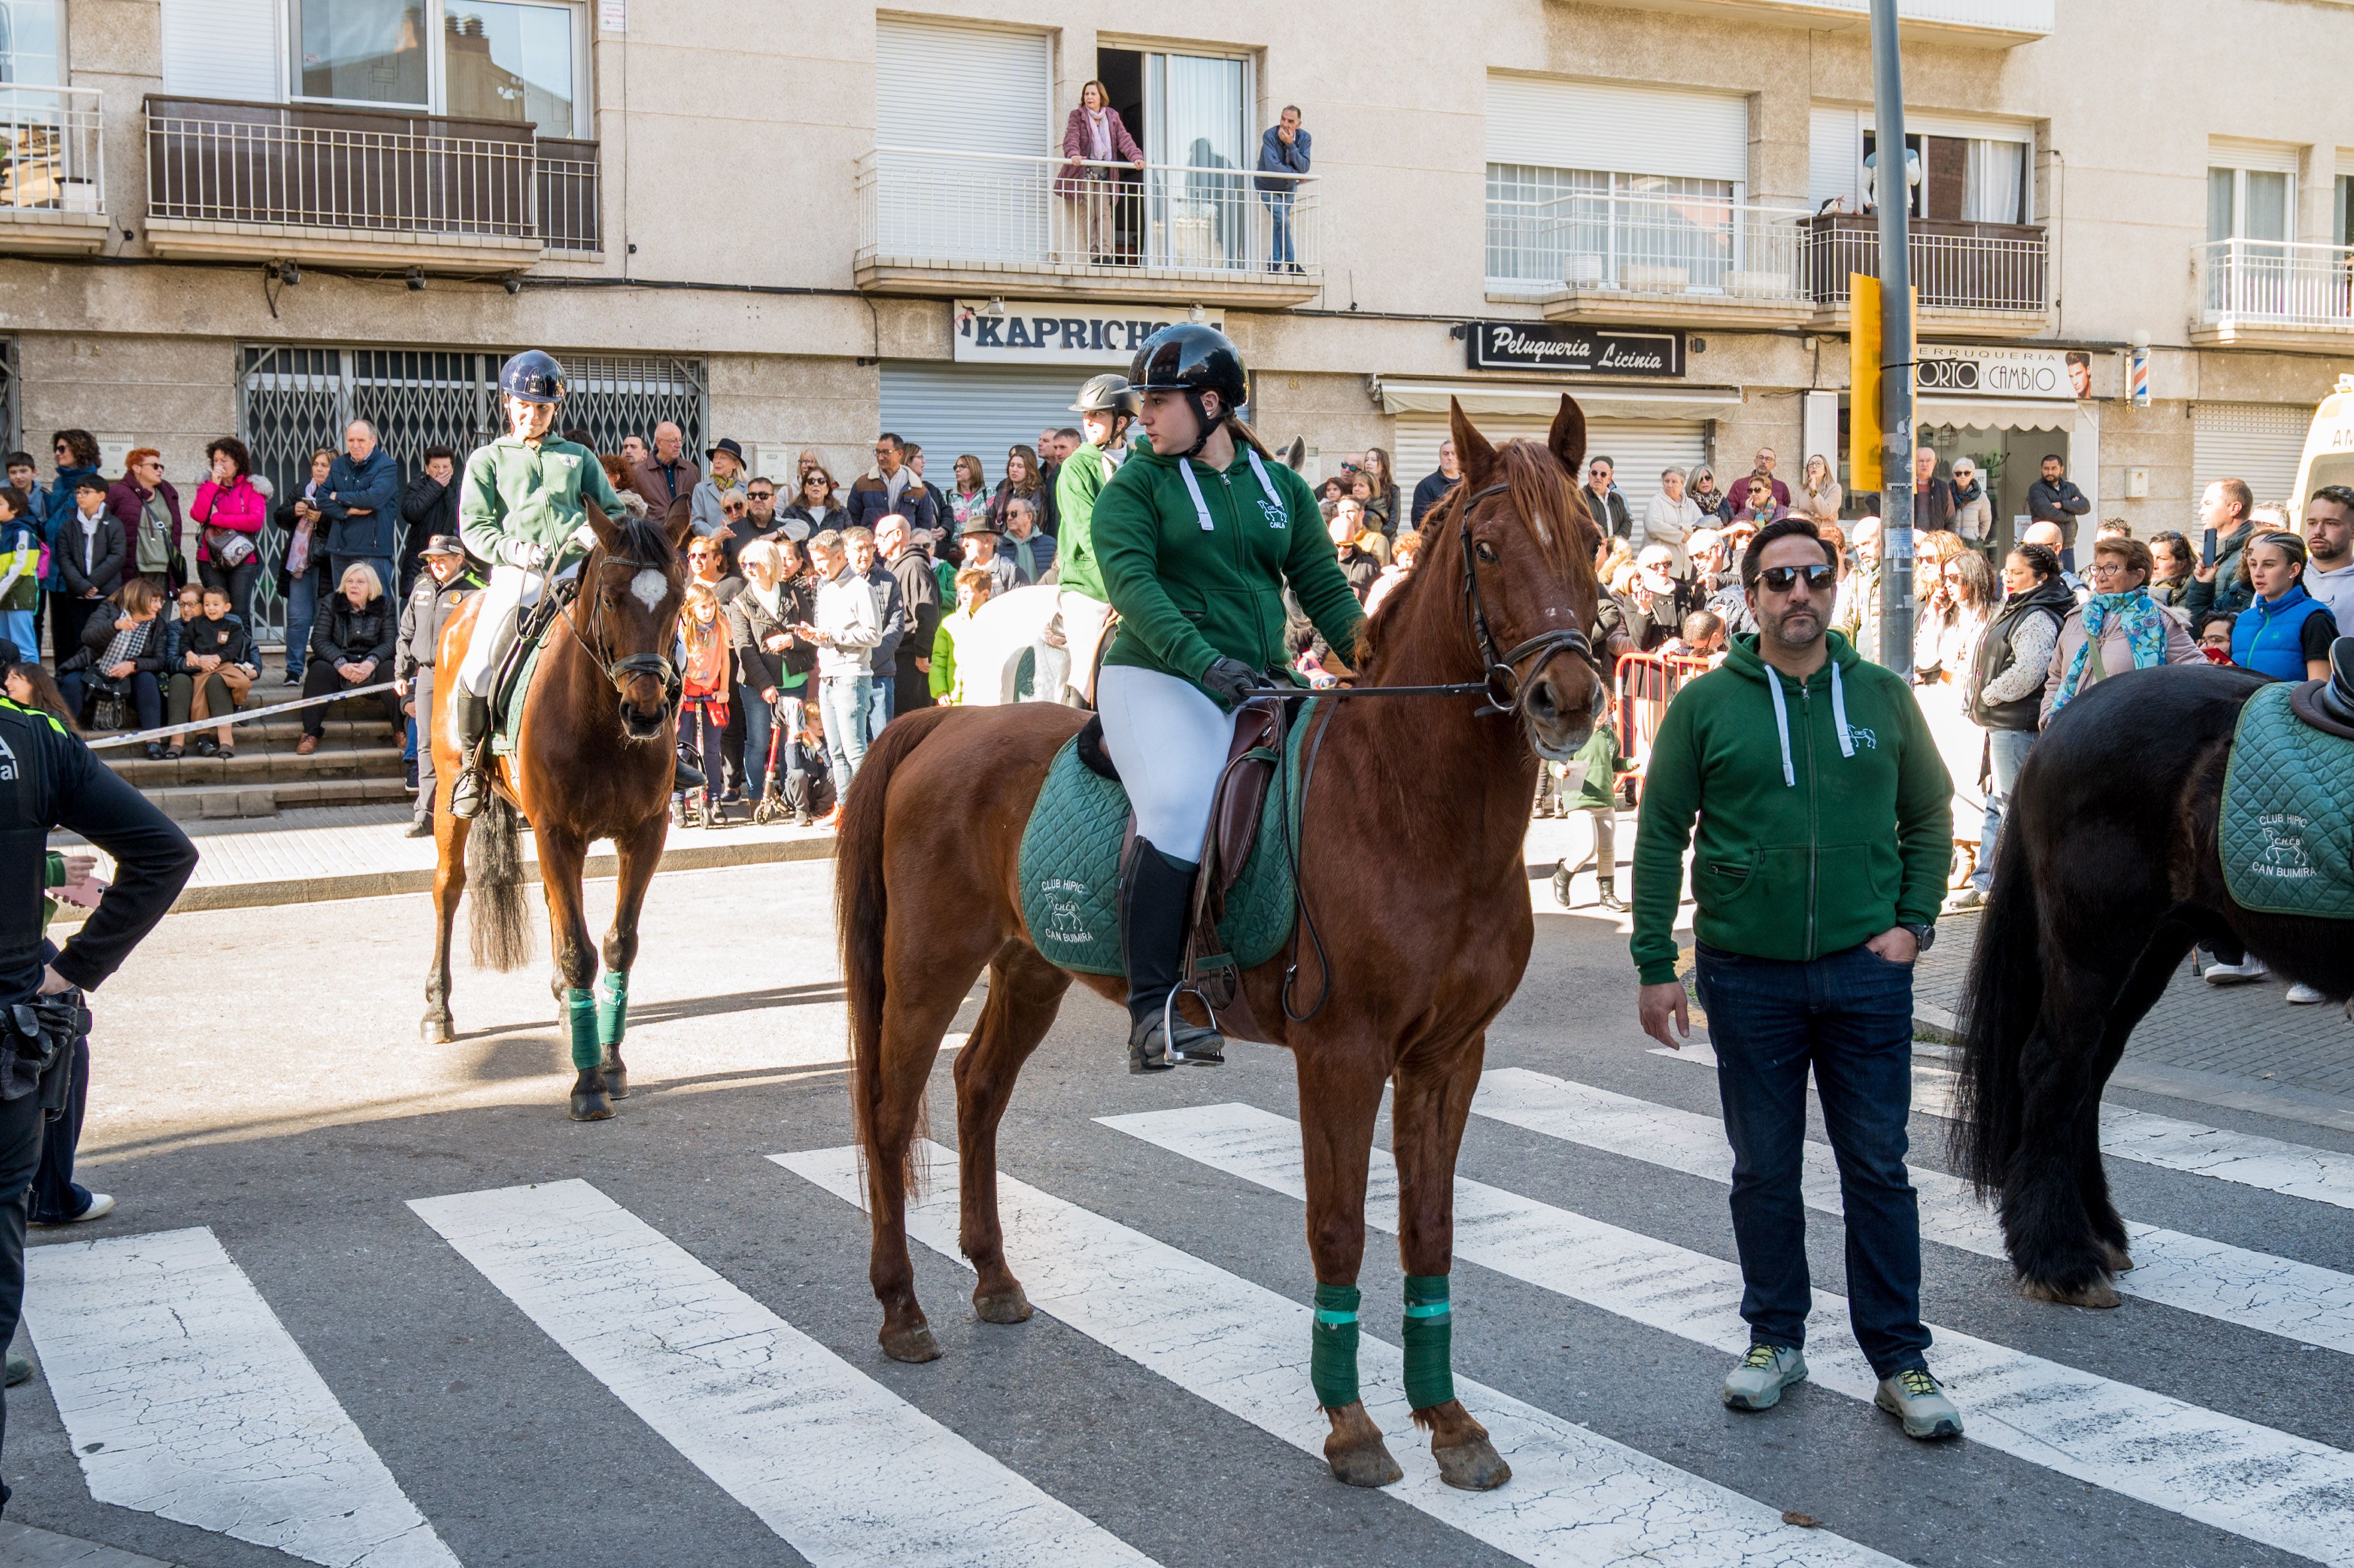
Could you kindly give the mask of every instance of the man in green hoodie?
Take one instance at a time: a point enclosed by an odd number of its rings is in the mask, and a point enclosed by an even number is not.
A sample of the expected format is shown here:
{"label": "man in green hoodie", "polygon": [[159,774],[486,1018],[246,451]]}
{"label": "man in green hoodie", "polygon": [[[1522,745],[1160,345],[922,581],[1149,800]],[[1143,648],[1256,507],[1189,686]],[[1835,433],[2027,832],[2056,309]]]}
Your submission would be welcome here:
{"label": "man in green hoodie", "polygon": [[1810,1300],[1802,1184],[1808,1076],[1812,1070],[1841,1178],[1850,1317],[1855,1337],[1881,1381],[1875,1402],[1920,1439],[1959,1435],[1961,1415],[1925,1365],[1929,1335],[1920,1319],[1918,1206],[1904,1167],[1910,1105],[1913,961],[1933,940],[1950,841],[1950,780],[1909,688],[1828,629],[1837,578],[1833,553],[1808,519],[1769,523],[1742,559],[1743,584],[1760,631],[1738,637],[1724,665],[1683,686],[1668,710],[1647,768],[1635,855],[1632,955],[1639,971],[1642,1027],[1672,1049],[1691,1029],[1673,931],[1683,885],[1683,854],[1699,821],[1692,863],[1697,985],[1718,1060],[1721,1099],[1734,1160],[1731,1202],[1753,1346],[1724,1381],[1723,1402],[1734,1409],[1765,1410],[1807,1373],[1801,1350]]}

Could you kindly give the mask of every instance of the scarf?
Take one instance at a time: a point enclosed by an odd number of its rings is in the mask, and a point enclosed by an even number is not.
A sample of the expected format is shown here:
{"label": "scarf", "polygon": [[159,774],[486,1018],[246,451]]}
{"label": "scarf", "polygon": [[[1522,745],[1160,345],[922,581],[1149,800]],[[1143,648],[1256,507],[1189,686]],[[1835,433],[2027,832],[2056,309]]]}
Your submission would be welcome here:
{"label": "scarf", "polygon": [[[2099,680],[2106,673],[2096,651],[2113,622],[2129,639],[2135,669],[2154,667],[2165,662],[2168,639],[2166,617],[2144,588],[2118,593],[2096,595],[2085,603],[2083,612],[2084,641],[2073,653],[2053,701],[2052,712],[2055,715],[2084,686]],[[2084,679],[2089,666],[2092,679]]]}

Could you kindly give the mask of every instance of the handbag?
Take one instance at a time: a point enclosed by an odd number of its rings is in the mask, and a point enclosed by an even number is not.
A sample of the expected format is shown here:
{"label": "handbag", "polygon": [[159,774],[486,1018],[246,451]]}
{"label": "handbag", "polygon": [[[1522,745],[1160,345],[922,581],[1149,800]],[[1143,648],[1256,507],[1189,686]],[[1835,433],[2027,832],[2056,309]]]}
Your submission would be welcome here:
{"label": "handbag", "polygon": [[210,563],[225,569],[233,569],[252,558],[256,552],[252,540],[243,533],[228,528],[208,526],[204,533],[204,543]]}
{"label": "handbag", "polygon": [[92,726],[101,730],[117,730],[124,727],[124,704],[121,694],[112,691],[101,689],[96,692],[92,703]]}

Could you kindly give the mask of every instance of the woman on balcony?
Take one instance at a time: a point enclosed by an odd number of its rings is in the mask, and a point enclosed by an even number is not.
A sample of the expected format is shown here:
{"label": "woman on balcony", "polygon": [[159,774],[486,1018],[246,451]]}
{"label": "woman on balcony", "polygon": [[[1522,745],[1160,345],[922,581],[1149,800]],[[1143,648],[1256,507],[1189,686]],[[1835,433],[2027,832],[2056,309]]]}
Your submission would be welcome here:
{"label": "woman on balcony", "polygon": [[1083,236],[1093,264],[1106,266],[1133,263],[1134,254],[1122,255],[1116,217],[1113,161],[1124,160],[1141,172],[1147,162],[1115,109],[1109,107],[1107,90],[1099,80],[1090,80],[1083,86],[1080,103],[1068,116],[1062,149],[1066,161],[1055,181],[1055,190],[1070,201],[1073,237]]}

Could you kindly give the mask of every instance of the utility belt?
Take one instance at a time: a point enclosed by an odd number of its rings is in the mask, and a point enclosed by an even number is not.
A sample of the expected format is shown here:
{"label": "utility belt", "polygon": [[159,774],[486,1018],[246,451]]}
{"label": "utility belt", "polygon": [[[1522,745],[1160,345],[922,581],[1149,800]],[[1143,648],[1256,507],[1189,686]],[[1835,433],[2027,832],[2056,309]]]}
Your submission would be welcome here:
{"label": "utility belt", "polygon": [[0,1102],[14,1101],[37,1092],[45,1115],[54,1118],[64,1111],[70,1082],[74,1045],[88,1035],[94,1021],[79,988],[0,1008]]}

